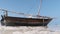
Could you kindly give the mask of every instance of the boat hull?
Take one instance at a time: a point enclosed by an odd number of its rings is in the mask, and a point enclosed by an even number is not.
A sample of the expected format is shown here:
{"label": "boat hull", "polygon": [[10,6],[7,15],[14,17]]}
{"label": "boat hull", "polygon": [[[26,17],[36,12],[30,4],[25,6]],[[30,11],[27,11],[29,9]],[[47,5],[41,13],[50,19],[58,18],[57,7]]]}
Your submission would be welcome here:
{"label": "boat hull", "polygon": [[3,21],[4,24],[2,25],[11,26],[46,26],[47,24],[48,23],[41,24],[43,23],[34,24],[22,23],[16,23],[10,22],[4,23]]}
{"label": "boat hull", "polygon": [[2,25],[11,26],[47,26],[47,24],[53,19],[44,19],[32,18],[23,18],[19,17],[21,18],[15,17],[4,17],[3,19],[2,17],[1,23]]}

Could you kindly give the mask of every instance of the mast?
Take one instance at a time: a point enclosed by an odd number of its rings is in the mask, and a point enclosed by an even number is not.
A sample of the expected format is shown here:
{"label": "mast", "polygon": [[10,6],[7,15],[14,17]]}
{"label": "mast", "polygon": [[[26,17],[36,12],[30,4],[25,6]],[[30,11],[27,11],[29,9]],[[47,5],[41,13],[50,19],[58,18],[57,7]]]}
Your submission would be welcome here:
{"label": "mast", "polygon": [[38,16],[40,16],[40,13],[42,5],[42,0],[40,0],[40,3],[38,11]]}

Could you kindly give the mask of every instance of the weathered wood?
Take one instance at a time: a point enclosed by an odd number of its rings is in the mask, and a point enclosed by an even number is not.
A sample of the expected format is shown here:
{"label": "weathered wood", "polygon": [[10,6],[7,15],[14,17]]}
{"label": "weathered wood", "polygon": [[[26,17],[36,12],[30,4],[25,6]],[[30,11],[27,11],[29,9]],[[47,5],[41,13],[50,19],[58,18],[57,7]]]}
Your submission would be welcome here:
{"label": "weathered wood", "polygon": [[[43,23],[45,27],[46,25],[47,27],[47,24],[53,19],[44,19],[44,23],[43,22],[43,17],[42,19],[38,18],[40,19],[36,18],[24,18],[18,17],[14,17],[6,16],[8,17],[4,17],[5,22],[6,20],[5,25],[15,25],[13,24],[17,25],[21,25],[25,26],[23,25],[27,26],[25,25],[30,26],[39,26],[37,25],[42,26],[43,26]],[[2,19],[3,19],[3,18],[2,17]],[[4,21],[3,20],[3,22],[4,22]]]}

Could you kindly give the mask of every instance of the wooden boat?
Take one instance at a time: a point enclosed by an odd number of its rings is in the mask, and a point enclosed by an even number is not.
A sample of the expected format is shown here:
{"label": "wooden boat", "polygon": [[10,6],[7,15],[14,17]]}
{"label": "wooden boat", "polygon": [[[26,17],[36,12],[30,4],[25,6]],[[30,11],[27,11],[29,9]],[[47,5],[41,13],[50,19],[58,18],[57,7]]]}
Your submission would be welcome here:
{"label": "wooden boat", "polygon": [[6,16],[1,19],[1,23],[2,25],[11,26],[47,26],[47,24],[53,19],[51,18],[42,16],[33,18],[28,18],[16,17]]}
{"label": "wooden boat", "polygon": [[[6,25],[6,26],[47,26],[47,24],[52,20],[52,18],[46,16],[41,16],[39,14],[40,11],[38,12],[38,16],[35,16],[35,17],[31,16],[30,18],[29,17],[12,17],[12,16],[8,16],[8,13],[9,11],[8,10],[0,9],[0,10],[5,11],[5,15],[2,16],[1,23],[2,25]],[[18,13],[19,14],[27,15],[22,13]],[[16,12],[13,12],[13,13],[16,13]],[[41,6],[40,6],[41,7]],[[40,10],[40,9],[39,9]]]}

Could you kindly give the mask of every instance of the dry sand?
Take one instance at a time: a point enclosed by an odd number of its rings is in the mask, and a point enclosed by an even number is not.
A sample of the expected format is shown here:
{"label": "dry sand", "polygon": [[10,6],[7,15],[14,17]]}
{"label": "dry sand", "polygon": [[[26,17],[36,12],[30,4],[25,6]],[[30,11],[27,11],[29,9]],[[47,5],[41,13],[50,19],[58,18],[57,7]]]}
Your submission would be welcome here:
{"label": "dry sand", "polygon": [[25,26],[15,27],[11,27],[1,26],[0,29],[0,33],[3,34],[60,34],[60,32],[58,31],[52,31],[50,30],[46,27],[41,26],[35,27]]}

